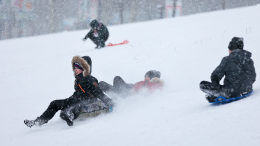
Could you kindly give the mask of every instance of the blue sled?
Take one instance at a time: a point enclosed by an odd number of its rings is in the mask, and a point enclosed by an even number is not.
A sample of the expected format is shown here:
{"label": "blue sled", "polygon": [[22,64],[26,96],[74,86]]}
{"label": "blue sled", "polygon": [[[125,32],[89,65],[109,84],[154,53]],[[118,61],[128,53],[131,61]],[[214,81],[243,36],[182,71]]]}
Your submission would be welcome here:
{"label": "blue sled", "polygon": [[226,103],[234,101],[241,99],[250,95],[253,91],[249,93],[241,96],[232,98],[228,98],[221,96],[220,96],[215,99],[215,102],[211,102],[209,103],[215,104],[222,103]]}

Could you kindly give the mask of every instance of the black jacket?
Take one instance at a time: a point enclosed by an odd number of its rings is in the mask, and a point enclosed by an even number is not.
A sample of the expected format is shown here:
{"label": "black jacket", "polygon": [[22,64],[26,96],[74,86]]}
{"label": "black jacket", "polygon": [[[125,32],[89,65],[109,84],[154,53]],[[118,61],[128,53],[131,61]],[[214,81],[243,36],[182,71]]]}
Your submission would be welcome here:
{"label": "black jacket", "polygon": [[[109,37],[109,32],[106,26],[103,24],[99,22],[99,25],[96,31],[97,34],[98,32],[98,37],[105,40]],[[93,37],[93,36],[95,32],[94,28],[93,30],[92,28],[87,34],[85,37],[85,39],[90,38],[88,37]]]}
{"label": "black jacket", "polygon": [[228,54],[230,55],[225,57],[224,57],[221,62],[219,66],[215,69],[211,75],[211,80],[213,84],[220,87],[219,83],[223,76],[225,75],[223,89],[226,93],[228,96],[233,97],[239,96],[244,93],[247,92],[251,92],[253,87],[252,88],[252,84],[255,82],[256,76],[253,59],[252,61],[251,57],[251,53],[245,50],[237,49]]}
{"label": "black jacket", "polygon": [[81,74],[77,75],[76,75],[74,71],[75,81],[74,86],[75,91],[72,96],[73,98],[77,98],[81,100],[90,101],[88,102],[93,102],[99,99],[104,102],[107,106],[111,106],[113,104],[110,98],[107,97],[100,88],[98,82],[98,80],[90,74],[91,72],[91,67],[87,61],[85,59],[78,56],[74,56],[72,60],[72,69],[74,70],[74,63],[78,63],[82,66],[84,70]]}
{"label": "black jacket", "polygon": [[109,105],[111,101],[103,92],[100,88],[98,84],[98,80],[94,77],[89,74],[88,76],[84,77],[83,76],[82,72],[81,74],[77,75],[76,78],[74,86],[75,91],[72,96],[78,98],[86,100],[97,100],[97,98],[104,102],[107,105]]}

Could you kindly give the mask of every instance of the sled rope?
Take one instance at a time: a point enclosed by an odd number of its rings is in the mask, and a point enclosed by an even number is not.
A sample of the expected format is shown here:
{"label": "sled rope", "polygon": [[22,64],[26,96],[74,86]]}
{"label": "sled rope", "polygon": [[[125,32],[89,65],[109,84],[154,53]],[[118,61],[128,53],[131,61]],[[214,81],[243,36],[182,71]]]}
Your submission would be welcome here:
{"label": "sled rope", "polygon": [[115,44],[109,43],[108,46],[114,46],[126,44],[129,42],[126,40],[125,40],[121,43]]}

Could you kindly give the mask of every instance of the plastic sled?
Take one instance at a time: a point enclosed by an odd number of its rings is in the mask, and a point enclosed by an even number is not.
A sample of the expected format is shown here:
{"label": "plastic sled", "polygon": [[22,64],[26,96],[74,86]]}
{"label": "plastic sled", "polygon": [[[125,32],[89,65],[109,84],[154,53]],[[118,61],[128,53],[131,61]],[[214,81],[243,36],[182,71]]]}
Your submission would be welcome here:
{"label": "plastic sled", "polygon": [[215,100],[215,102],[209,102],[213,104],[223,103],[227,103],[241,99],[246,97],[250,95],[253,91],[252,92],[245,94],[241,96],[232,98],[228,98],[221,96],[217,97]]}
{"label": "plastic sled", "polygon": [[94,117],[103,113],[109,113],[110,111],[110,109],[105,106],[103,102],[99,101],[91,104],[86,105],[82,107],[80,117]]}
{"label": "plastic sled", "polygon": [[110,43],[106,46],[114,46],[121,45],[129,43],[127,40],[125,40],[121,43],[115,44]]}

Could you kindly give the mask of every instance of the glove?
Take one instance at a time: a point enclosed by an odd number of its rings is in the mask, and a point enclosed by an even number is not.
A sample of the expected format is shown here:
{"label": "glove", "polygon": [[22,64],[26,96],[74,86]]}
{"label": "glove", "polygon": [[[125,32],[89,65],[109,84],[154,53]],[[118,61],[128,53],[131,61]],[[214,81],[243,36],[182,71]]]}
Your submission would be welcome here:
{"label": "glove", "polygon": [[83,38],[82,41],[86,41],[87,39],[88,38]]}

